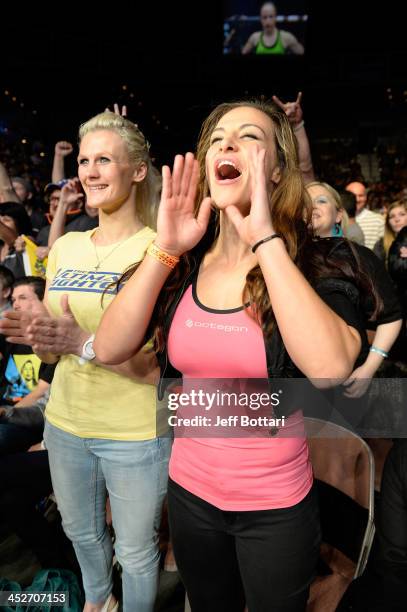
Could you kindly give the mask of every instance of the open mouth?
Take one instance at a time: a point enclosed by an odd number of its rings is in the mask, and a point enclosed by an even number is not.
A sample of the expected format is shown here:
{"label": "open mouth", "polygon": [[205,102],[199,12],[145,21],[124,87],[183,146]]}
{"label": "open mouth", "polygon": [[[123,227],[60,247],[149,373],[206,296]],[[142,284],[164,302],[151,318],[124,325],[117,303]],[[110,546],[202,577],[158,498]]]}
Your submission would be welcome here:
{"label": "open mouth", "polygon": [[215,174],[217,179],[221,181],[228,180],[233,180],[238,178],[241,176],[241,172],[233,161],[224,159],[220,160],[216,163],[215,170]]}

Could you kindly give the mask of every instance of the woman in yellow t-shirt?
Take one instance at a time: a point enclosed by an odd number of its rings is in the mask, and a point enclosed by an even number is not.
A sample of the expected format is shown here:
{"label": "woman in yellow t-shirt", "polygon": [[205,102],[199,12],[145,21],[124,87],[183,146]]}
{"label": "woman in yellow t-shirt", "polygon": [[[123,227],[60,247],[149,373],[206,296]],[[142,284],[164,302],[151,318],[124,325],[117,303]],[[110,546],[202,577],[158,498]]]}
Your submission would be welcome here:
{"label": "woman in yellow t-shirt", "polygon": [[[95,357],[92,342],[103,311],[115,294],[114,285],[129,265],[142,259],[155,234],[148,226],[152,221],[159,192],[157,172],[152,165],[146,140],[136,125],[125,118],[110,112],[104,112],[92,118],[80,127],[79,175],[89,206],[99,210],[99,228],[86,232],[72,232],[58,239],[50,252],[47,270],[46,304],[51,315],[35,319],[25,331],[36,351],[48,362],[59,358],[46,411],[45,443],[48,450],[54,490],[66,533],[72,541],[81,567],[86,598],[85,612],[116,610],[118,605],[112,594],[112,541],[106,526],[105,506],[108,491],[116,537],[115,553],[123,569],[123,611],[151,612],[154,606],[159,570],[158,530],[167,483],[167,471],[171,442],[169,437],[157,435],[155,389],[156,357],[146,346],[134,357],[117,366],[101,366]],[[22,322],[9,319],[8,325],[17,324],[24,333]]]}

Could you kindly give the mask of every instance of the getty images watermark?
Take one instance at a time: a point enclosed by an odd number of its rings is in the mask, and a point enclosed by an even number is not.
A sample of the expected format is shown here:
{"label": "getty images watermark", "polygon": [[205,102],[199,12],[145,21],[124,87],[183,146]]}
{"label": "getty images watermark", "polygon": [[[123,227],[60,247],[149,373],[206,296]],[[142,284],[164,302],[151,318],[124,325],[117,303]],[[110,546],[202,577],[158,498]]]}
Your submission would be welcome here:
{"label": "getty images watermark", "polygon": [[407,438],[407,373],[405,377],[381,378],[368,380],[362,396],[349,397],[348,388],[341,380],[326,379],[310,380],[303,378],[272,378],[266,379],[230,378],[162,378],[157,389],[157,431],[176,437],[259,437],[277,434],[273,431],[277,428],[279,437],[304,437],[304,419],[312,419],[332,423],[366,438]]}
{"label": "getty images watermark", "polygon": [[[217,390],[209,392],[208,391],[191,389],[187,392],[169,393],[167,397],[167,406],[169,410],[178,412],[168,417],[168,422],[171,427],[194,428],[235,428],[239,427],[270,428],[280,428],[285,426],[285,417],[281,416],[277,418],[272,410],[280,405],[280,398],[282,391],[271,393],[247,392],[232,392]],[[252,414],[257,412],[258,410],[262,414]],[[253,411],[248,415],[247,410]],[[202,410],[206,413],[202,415]]]}
{"label": "getty images watermark", "polygon": [[407,438],[407,374],[406,377],[381,378],[368,380],[362,396],[352,397],[348,395],[349,387],[340,380],[327,379],[309,380],[305,378],[197,378],[162,378],[157,388],[156,428],[160,435],[168,435],[176,437],[259,437],[275,435],[291,438],[304,437],[304,419],[316,419],[336,424],[365,438]]}

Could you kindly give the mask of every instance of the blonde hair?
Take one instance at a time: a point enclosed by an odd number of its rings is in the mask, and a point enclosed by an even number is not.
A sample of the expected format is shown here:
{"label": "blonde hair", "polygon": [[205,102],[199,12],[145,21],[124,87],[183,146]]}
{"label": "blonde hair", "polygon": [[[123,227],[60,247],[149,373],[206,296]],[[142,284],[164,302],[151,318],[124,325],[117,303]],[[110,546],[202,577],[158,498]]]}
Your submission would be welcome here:
{"label": "blonde hair", "polygon": [[81,125],[79,129],[79,144],[87,134],[99,130],[108,130],[117,133],[122,139],[126,145],[130,161],[137,169],[142,163],[146,165],[147,171],[145,179],[137,184],[136,195],[136,206],[137,212],[142,222],[151,227],[155,228],[161,189],[161,175],[152,163],[149,152],[150,145],[137,125],[125,118],[110,111],[106,111],[93,117]]}
{"label": "blonde hair", "polygon": [[342,218],[340,224],[344,235],[346,238],[349,226],[349,217],[344,207],[343,207],[340,195],[332,186],[327,183],[318,181],[312,181],[306,185],[307,188],[315,186],[324,188],[330,195],[333,199],[337,211],[342,213]]}

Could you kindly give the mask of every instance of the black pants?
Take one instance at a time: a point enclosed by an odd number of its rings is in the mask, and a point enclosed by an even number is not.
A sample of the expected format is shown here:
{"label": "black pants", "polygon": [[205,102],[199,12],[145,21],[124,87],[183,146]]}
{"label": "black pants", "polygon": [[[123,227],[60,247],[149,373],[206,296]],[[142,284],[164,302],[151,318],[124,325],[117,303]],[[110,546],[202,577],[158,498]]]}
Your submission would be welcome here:
{"label": "black pants", "polygon": [[52,486],[47,451],[38,451],[34,452],[17,453],[0,457],[0,521],[8,523],[23,542],[33,550],[44,568],[55,567],[70,569],[80,574],[71,544],[65,535],[59,520],[51,523],[37,510],[37,504],[44,496],[48,496],[52,491]]}
{"label": "black pants", "polygon": [[316,494],[313,489],[301,502],[290,508],[256,511],[223,511],[195,496],[170,480],[169,484],[168,501],[170,529],[177,565],[186,588],[193,612],[242,612],[246,602],[250,612],[304,612],[310,586],[319,554],[320,532]]}
{"label": "black pants", "polygon": [[407,457],[407,439],[397,439],[387,456],[382,477],[378,516],[376,523],[376,544],[375,553],[370,556],[367,569],[362,576],[352,582],[337,608],[338,612],[404,612],[407,608]]}
{"label": "black pants", "polygon": [[33,445],[41,441],[43,432],[43,423],[41,427],[28,427],[6,422],[0,422],[0,456],[4,456],[13,453],[20,453],[26,451]]}
{"label": "black pants", "polygon": [[378,560],[401,565],[407,572],[407,439],[397,439],[390,450],[385,463],[382,480],[380,499],[380,510],[377,528],[377,534],[379,545]]}

